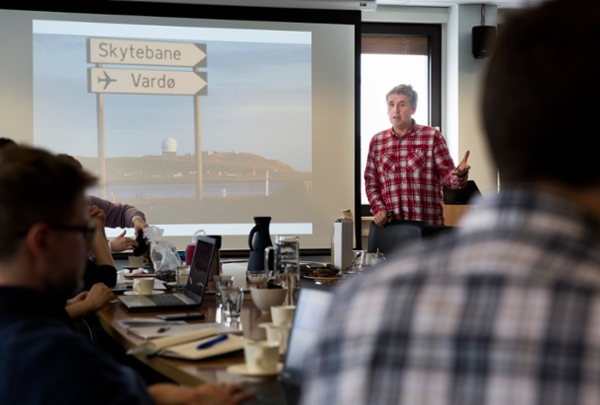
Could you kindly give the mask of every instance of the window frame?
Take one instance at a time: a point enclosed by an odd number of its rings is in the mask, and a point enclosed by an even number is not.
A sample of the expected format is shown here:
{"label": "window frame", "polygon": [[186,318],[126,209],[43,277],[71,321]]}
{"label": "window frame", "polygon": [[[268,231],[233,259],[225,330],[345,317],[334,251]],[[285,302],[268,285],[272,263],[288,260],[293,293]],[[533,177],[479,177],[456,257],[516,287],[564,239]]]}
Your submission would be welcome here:
{"label": "window frame", "polygon": [[[361,36],[416,36],[428,38],[428,82],[429,104],[429,121],[431,126],[436,127],[442,132],[442,99],[441,95],[442,87],[442,26],[438,24],[383,23],[365,23],[361,23]],[[359,174],[356,181],[358,185],[357,199],[361,209],[361,217],[371,217],[370,204],[362,204],[360,186],[362,173],[360,173],[361,161],[360,138],[360,126],[357,126],[358,133],[356,167]],[[366,134],[366,136],[372,136],[372,134]],[[362,55],[362,48],[359,55]],[[359,121],[361,117],[357,117]]]}

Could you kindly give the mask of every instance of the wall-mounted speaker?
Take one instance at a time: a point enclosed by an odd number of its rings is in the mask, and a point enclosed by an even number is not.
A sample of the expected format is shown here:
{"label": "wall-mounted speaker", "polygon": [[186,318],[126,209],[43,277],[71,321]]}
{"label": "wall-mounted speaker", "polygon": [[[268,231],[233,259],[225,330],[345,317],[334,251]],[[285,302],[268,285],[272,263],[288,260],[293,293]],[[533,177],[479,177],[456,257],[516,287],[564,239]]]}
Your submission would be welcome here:
{"label": "wall-mounted speaker", "polygon": [[472,53],[475,58],[483,58],[487,57],[492,56],[496,40],[496,26],[483,26],[476,26],[472,28]]}

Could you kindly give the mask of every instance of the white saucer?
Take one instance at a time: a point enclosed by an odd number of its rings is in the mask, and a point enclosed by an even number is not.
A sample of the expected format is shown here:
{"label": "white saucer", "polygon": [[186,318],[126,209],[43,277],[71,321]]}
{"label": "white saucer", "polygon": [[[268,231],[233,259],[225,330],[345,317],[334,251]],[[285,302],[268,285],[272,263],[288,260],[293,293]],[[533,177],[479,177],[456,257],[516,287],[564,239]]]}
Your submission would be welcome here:
{"label": "white saucer", "polygon": [[163,294],[166,292],[164,291],[153,291],[152,294],[140,294],[134,291],[125,291],[124,294],[127,295],[152,295]]}
{"label": "white saucer", "polygon": [[143,269],[150,269],[153,267],[150,265],[134,266],[124,265],[122,266],[120,266],[124,269],[131,270],[135,270],[140,268]]}
{"label": "white saucer", "polygon": [[273,373],[259,372],[250,372],[248,369],[246,363],[242,364],[232,365],[227,368],[227,372],[234,374],[244,375],[245,376],[266,377],[271,376],[275,376],[281,373],[283,369],[283,363],[277,363],[277,371]]}

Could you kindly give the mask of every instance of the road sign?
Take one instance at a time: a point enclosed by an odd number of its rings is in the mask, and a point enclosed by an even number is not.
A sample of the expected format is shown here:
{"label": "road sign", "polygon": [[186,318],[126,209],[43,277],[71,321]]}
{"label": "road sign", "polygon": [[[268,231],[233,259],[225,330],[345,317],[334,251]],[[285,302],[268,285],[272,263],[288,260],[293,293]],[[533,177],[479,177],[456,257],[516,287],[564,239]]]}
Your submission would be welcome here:
{"label": "road sign", "polygon": [[113,68],[88,68],[88,91],[95,93],[141,94],[172,95],[207,95],[207,73],[203,72],[172,70],[121,69]]}
{"label": "road sign", "polygon": [[206,44],[189,43],[181,42],[167,42],[134,40],[103,38],[87,38],[88,63],[111,64],[145,65],[187,67],[207,67],[206,52]]}

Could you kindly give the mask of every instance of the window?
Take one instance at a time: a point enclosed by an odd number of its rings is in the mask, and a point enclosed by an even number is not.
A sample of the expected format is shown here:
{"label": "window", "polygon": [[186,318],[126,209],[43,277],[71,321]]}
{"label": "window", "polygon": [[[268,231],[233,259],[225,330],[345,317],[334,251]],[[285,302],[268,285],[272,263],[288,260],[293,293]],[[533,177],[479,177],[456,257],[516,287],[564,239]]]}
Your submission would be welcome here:
{"label": "window", "polygon": [[419,96],[418,108],[414,116],[416,122],[441,128],[441,27],[437,25],[381,24],[362,24],[361,57],[361,101],[360,132],[361,138],[360,175],[362,216],[371,216],[370,209],[365,192],[363,176],[367,157],[369,142],[372,136],[390,126],[386,112],[385,94],[394,86],[400,84],[411,84]]}

